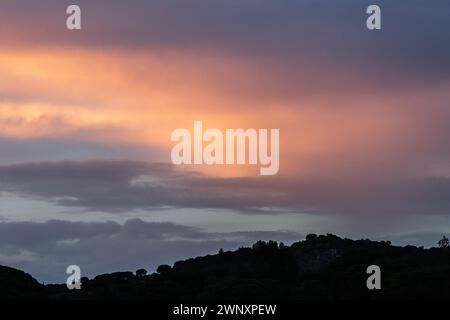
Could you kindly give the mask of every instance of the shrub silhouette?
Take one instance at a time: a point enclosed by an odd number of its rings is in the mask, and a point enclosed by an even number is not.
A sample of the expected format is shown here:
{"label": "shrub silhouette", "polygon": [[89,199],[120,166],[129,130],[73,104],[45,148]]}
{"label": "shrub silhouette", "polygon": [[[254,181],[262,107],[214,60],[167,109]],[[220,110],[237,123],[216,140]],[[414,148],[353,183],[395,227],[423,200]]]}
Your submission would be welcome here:
{"label": "shrub silhouette", "polygon": [[308,241],[313,241],[317,240],[317,235],[315,234],[308,234],[305,239]]}
{"label": "shrub silhouette", "polygon": [[138,269],[136,272],[136,276],[139,277],[143,277],[147,275],[147,270],[140,268],[142,269]]}

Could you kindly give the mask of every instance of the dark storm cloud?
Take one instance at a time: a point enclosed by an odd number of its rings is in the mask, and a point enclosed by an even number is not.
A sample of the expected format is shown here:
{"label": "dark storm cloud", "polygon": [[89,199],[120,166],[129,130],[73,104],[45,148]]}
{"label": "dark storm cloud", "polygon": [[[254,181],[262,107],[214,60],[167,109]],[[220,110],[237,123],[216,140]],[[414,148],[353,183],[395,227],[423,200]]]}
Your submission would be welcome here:
{"label": "dark storm cloud", "polygon": [[153,272],[159,264],[172,263],[177,260],[200,255],[215,253],[221,248],[228,249],[235,249],[240,246],[248,246],[258,240],[276,240],[288,243],[301,240],[303,236],[295,232],[281,231],[264,231],[220,233],[209,233],[195,228],[169,223],[144,222],[138,219],[128,220],[123,226],[113,222],[97,222],[85,223],[61,221],[51,221],[43,223],[23,222],[8,222],[0,223],[0,265],[5,264],[23,269],[35,276],[40,280],[64,282],[66,276],[65,271],[68,265],[75,264],[80,266],[84,275],[91,276],[101,273],[123,270],[135,271],[137,268],[144,267]]}
{"label": "dark storm cloud", "polygon": [[450,67],[450,21],[449,17],[450,3],[445,0],[425,1],[419,0],[397,1],[376,1],[382,9],[382,31],[372,32],[365,28],[366,8],[374,2],[367,0],[334,1],[330,0],[290,0],[284,1],[262,0],[240,1],[219,0],[215,1],[182,0],[160,1],[76,1],[83,9],[83,31],[69,33],[65,28],[65,8],[73,2],[52,0],[42,1],[17,1],[0,3],[0,19],[3,26],[1,37],[28,44],[84,47],[127,48],[146,48],[150,50],[194,50],[203,55],[212,50],[235,56],[247,56],[255,60],[262,58],[281,62],[289,70],[301,72],[303,67],[313,64],[331,72],[334,68],[349,73],[355,72],[387,87],[409,87],[415,84],[421,86],[448,78]]}
{"label": "dark storm cloud", "polygon": [[101,211],[117,213],[138,209],[150,210],[168,208],[222,208],[244,213],[264,213],[295,212],[386,216],[394,214],[448,214],[450,210],[450,179],[442,177],[404,178],[370,178],[358,177],[301,179],[281,177],[211,178],[195,172],[181,171],[169,164],[126,161],[98,161],[81,162],[69,161],[19,164],[0,166],[0,192],[10,192],[21,196],[38,198],[53,202],[62,206],[84,208],[91,211]]}

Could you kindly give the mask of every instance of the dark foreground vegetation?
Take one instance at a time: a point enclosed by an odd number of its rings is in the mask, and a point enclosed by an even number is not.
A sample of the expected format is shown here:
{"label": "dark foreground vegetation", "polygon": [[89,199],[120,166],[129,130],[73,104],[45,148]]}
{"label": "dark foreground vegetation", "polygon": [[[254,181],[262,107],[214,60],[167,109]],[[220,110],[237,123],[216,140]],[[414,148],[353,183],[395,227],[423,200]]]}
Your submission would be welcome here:
{"label": "dark foreground vegetation", "polygon": [[[0,299],[50,299],[57,300],[80,299],[271,299],[409,299],[419,298],[434,299],[450,298],[450,250],[447,243],[440,243],[441,248],[426,249],[412,246],[401,247],[393,246],[388,242],[380,241],[342,239],[329,234],[325,236],[308,235],[306,240],[287,246],[272,241],[266,242],[259,241],[250,248],[241,248],[232,252],[225,252],[176,262],[173,266],[163,265],[158,268],[157,273],[149,274],[143,269],[134,272],[122,272],[100,275],[92,279],[83,278],[81,290],[68,290],[65,285],[42,285],[30,276],[20,271],[5,267],[0,267]],[[368,265],[378,265],[381,269],[381,290],[367,290],[366,281],[369,276],[366,272]]]}

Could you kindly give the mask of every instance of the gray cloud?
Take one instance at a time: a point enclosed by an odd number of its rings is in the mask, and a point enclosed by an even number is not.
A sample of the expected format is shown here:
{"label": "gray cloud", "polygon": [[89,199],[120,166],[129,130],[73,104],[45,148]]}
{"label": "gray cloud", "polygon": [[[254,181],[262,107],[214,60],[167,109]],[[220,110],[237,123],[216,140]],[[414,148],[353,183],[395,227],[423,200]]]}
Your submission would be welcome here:
{"label": "gray cloud", "polygon": [[269,177],[217,178],[208,177],[192,171],[181,171],[171,164],[137,162],[131,161],[112,161],[95,160],[82,162],[70,161],[16,164],[0,166],[0,191],[47,200],[62,206],[84,208],[89,211],[101,211],[115,213],[125,212],[136,209],[152,210],[170,207],[177,208],[212,208],[227,209],[244,213],[269,213],[292,212],[383,216],[407,214],[448,214],[450,210],[450,179],[442,177],[405,178],[399,177],[360,177],[322,178],[307,179],[280,176]]}
{"label": "gray cloud", "polygon": [[[286,64],[286,69],[298,74],[306,65],[316,65],[320,69],[329,71],[337,67],[349,74],[355,71],[361,75],[360,80],[369,79],[385,88],[400,87],[409,88],[413,85],[423,86],[449,79],[450,63],[450,45],[448,41],[450,30],[448,15],[450,4],[445,0],[426,1],[412,0],[406,2],[381,0],[376,3],[383,8],[383,28],[381,32],[369,32],[365,27],[365,10],[373,1],[349,0],[336,2],[329,0],[290,0],[286,1],[256,0],[241,2],[222,0],[217,1],[177,0],[165,1],[159,0],[151,1],[137,0],[132,2],[118,1],[77,1],[83,10],[83,32],[69,33],[64,29],[65,9],[72,2],[51,0],[41,1],[19,0],[0,4],[0,22],[6,26],[17,25],[14,41],[21,39],[28,44],[67,45],[91,47],[133,48],[195,50],[200,53],[211,50],[233,55],[248,56],[255,60],[274,60]],[[5,27],[1,37],[8,39],[10,28]]]}
{"label": "gray cloud", "polygon": [[252,189],[256,183],[242,179],[209,179],[195,172],[184,172],[176,170],[171,164],[149,164],[144,162],[122,161],[83,161],[82,162],[68,161],[6,165],[0,167],[0,190],[29,196],[34,196],[53,201],[64,206],[84,207],[91,210],[97,210],[109,212],[121,212],[136,209],[160,209],[166,207],[211,208],[223,208],[249,211],[256,210],[261,207],[272,203],[264,199],[258,200],[261,194],[238,195],[232,188],[242,182],[241,191],[245,188]]}
{"label": "gray cloud", "polygon": [[18,139],[0,137],[0,149],[2,153],[0,160],[0,164],[6,164],[22,162],[25,159],[33,159],[34,162],[49,161],[59,161],[69,159],[79,161],[90,159],[121,159],[126,158],[131,160],[136,159],[155,159],[162,158],[163,152],[158,148],[151,146],[144,146],[137,144],[122,144],[118,143],[114,144],[104,144],[86,141],[78,141],[74,139],[54,138]]}
{"label": "gray cloud", "polygon": [[44,223],[24,222],[6,222],[0,223],[0,264],[5,264],[26,270],[43,282],[65,282],[65,270],[68,265],[75,264],[80,266],[84,275],[91,276],[101,273],[123,270],[134,271],[138,268],[143,267],[153,272],[159,264],[172,263],[178,260],[217,252],[219,248],[230,249],[251,245],[257,240],[275,240],[289,243],[300,240],[304,237],[296,232],[286,231],[263,231],[219,233],[209,233],[195,228],[169,223],[144,222],[138,219],[128,220],[123,226],[114,222],[93,222],[87,223],[60,221],[49,221]]}

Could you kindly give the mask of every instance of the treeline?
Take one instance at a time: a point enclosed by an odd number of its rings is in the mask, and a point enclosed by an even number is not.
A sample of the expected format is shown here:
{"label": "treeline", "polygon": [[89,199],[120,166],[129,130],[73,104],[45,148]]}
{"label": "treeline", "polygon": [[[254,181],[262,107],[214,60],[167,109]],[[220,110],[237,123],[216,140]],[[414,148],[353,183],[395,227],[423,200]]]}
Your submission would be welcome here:
{"label": "treeline", "polygon": [[[379,241],[343,239],[329,233],[328,235],[308,235],[305,240],[287,246],[282,243],[258,241],[253,247],[224,252],[221,248],[217,254],[204,256],[176,262],[173,266],[165,265],[159,266],[156,273],[148,274],[145,269],[140,269],[135,272],[122,272],[100,275],[92,279],[82,278],[82,290],[68,290],[65,285],[48,285],[36,291],[37,297],[60,300],[73,299],[271,299],[379,299],[450,298],[450,249],[447,242],[440,243],[441,248],[425,249],[421,247],[408,246],[404,247],[393,246],[387,241]],[[378,265],[381,270],[381,290],[369,290],[366,285],[366,281],[369,276],[365,271],[369,265]],[[8,286],[12,289],[20,284],[9,281]]]}

